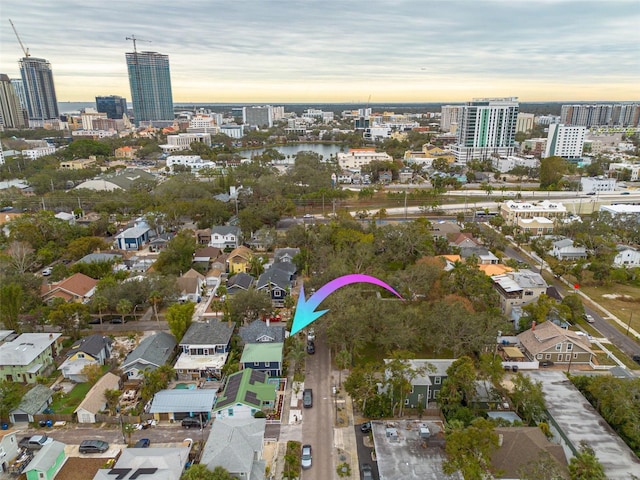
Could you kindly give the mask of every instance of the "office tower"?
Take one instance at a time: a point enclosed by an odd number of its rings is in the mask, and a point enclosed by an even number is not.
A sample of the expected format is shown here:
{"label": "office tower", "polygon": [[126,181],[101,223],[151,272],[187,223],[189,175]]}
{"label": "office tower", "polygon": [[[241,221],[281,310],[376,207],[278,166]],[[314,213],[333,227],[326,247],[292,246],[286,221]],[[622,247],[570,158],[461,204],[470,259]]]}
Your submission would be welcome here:
{"label": "office tower", "polygon": [[440,129],[444,132],[450,132],[452,124],[457,124],[460,113],[462,109],[462,106],[454,105],[442,105],[441,110]]}
{"label": "office tower", "polygon": [[252,126],[269,128],[273,126],[273,113],[272,106],[249,106],[244,108],[244,114],[243,123]]}
{"label": "office tower", "polygon": [[517,118],[516,129],[516,133],[520,132],[525,133],[533,130],[534,126],[534,114],[526,113],[518,113]]}
{"label": "office tower", "polygon": [[0,124],[6,128],[24,128],[26,124],[23,110],[21,106],[20,101],[15,91],[14,87],[9,78],[6,74],[0,74]]}
{"label": "office tower", "polygon": [[505,156],[512,155],[514,151],[515,131],[519,105],[516,97],[504,98],[475,99],[463,106],[458,119],[457,142],[451,147],[458,163],[465,164],[470,160],[475,159],[486,160],[493,156]]}
{"label": "office tower", "polygon": [[127,113],[127,108],[126,99],[123,97],[115,95],[108,96],[100,96],[96,97],[96,108],[99,113],[106,113],[108,119],[122,119],[123,115]]}
{"label": "office tower", "polygon": [[28,115],[29,120],[39,122],[52,119],[57,119],[59,115],[57,100],[50,63],[44,59],[27,56],[19,60],[20,70],[25,92]]}
{"label": "office tower", "polygon": [[172,121],[174,116],[169,61],[168,56],[154,52],[134,52],[126,53],[126,59],[136,126],[142,122],[149,123],[156,121]]}
{"label": "office tower", "polygon": [[544,157],[554,156],[558,156],[569,159],[576,159],[582,156],[586,132],[586,126],[570,126],[562,124],[551,124],[549,128],[546,147]]}

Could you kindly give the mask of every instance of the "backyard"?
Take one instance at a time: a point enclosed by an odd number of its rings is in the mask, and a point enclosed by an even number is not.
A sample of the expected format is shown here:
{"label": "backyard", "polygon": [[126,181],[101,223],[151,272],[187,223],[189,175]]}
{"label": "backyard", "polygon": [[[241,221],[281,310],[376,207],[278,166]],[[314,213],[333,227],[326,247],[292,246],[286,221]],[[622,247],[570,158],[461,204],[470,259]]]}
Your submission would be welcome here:
{"label": "backyard", "polygon": [[75,385],[73,389],[67,394],[60,392],[54,395],[54,400],[51,406],[51,408],[55,414],[72,414],[84,398],[91,387],[90,383],[86,382]]}

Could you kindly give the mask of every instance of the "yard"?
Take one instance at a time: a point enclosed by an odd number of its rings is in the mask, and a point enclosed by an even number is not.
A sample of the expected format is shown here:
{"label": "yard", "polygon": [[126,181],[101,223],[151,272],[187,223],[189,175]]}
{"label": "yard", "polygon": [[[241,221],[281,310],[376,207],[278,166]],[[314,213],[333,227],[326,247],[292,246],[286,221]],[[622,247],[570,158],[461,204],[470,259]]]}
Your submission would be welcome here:
{"label": "yard", "polygon": [[[586,286],[582,285],[580,288],[584,293],[617,317],[627,325],[631,319],[630,326],[640,332],[640,292],[638,288],[633,286],[617,284],[613,284],[609,286]],[[634,311],[639,313],[633,315]]]}
{"label": "yard", "polygon": [[91,387],[90,383],[87,382],[78,384],[67,394],[62,393],[54,395],[54,400],[51,406],[54,413],[59,414],[72,414],[77,407],[85,397]]}

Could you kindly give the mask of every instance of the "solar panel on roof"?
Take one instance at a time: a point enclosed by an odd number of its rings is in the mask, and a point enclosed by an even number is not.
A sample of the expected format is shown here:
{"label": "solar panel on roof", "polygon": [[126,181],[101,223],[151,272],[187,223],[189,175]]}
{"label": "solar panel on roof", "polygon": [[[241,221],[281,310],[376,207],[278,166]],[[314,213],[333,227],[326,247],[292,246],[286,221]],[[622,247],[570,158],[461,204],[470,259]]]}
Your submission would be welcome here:
{"label": "solar panel on roof", "polygon": [[245,395],[245,401],[252,404],[259,404],[256,393],[252,391],[247,391]]}

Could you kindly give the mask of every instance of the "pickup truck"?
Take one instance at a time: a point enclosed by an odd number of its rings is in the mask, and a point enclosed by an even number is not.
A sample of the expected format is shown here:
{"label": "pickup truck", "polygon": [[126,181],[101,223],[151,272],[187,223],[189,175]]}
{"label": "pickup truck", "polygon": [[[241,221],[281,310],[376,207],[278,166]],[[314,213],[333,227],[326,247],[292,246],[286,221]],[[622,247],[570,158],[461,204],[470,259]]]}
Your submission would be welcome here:
{"label": "pickup truck", "polygon": [[35,435],[31,436],[23,437],[18,444],[19,447],[24,448],[31,450],[40,450],[43,446],[53,442],[52,438],[45,435]]}

